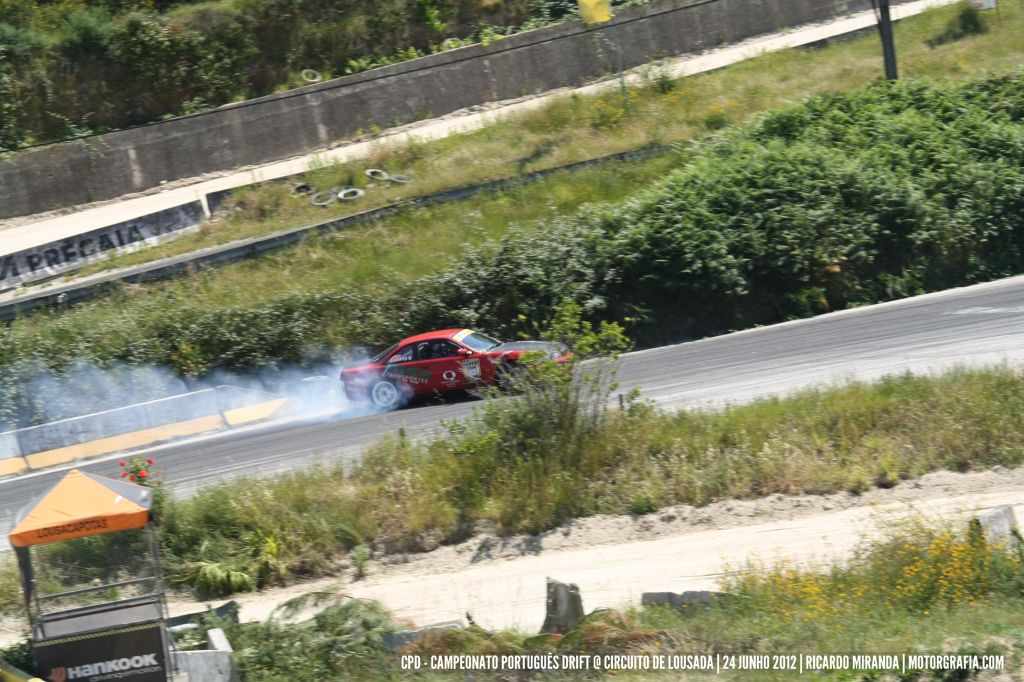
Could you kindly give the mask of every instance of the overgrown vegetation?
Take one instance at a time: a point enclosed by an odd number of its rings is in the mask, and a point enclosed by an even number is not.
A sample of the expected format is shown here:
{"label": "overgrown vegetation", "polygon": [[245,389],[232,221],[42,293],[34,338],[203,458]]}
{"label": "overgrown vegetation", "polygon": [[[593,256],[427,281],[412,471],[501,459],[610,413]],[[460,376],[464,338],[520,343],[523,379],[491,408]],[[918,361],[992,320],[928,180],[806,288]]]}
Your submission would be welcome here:
{"label": "overgrown vegetation", "polygon": [[[849,558],[821,566],[798,565],[785,560],[767,564],[755,558],[740,566],[727,566],[718,588],[722,593],[708,604],[694,604],[679,609],[655,606],[593,611],[566,634],[542,635],[512,630],[490,631],[476,625],[430,633],[395,653],[388,650],[385,636],[413,624],[398,622],[376,602],[349,598],[340,592],[311,593],[282,604],[265,623],[238,624],[209,615],[201,625],[226,629],[243,682],[280,680],[296,669],[308,670],[319,679],[452,679],[444,673],[402,670],[397,656],[416,654],[425,662],[437,654],[515,655],[524,654],[649,654],[744,655],[886,653],[983,655],[1003,657],[1004,671],[1019,667],[1024,645],[1024,564],[1019,537],[991,542],[973,524],[963,527],[912,517],[889,526],[879,538],[862,542]],[[960,669],[927,673],[911,668],[900,679],[961,680],[974,678],[976,671]],[[815,673],[824,679],[877,680],[879,672]],[[4,658],[30,670],[31,663],[22,644],[4,650]],[[729,679],[778,679],[778,672],[723,672],[717,676]],[[615,677],[628,680],[665,679],[665,674],[619,670]],[[571,673],[545,672],[544,679],[590,679]],[[508,673],[475,672],[474,679],[507,679]],[[680,678],[677,671],[672,679],[701,679],[699,672]]]}
{"label": "overgrown vegetation", "polygon": [[[318,0],[115,0],[38,3],[31,0],[4,0],[0,5],[0,152],[34,142],[51,141],[153,121],[163,117],[186,114],[304,84],[301,71],[312,68],[328,79],[471,44],[491,42],[511,33],[573,18],[577,4],[568,0],[516,0],[496,3],[483,0],[413,0],[322,2]],[[636,4],[637,0],[612,4]]]}
{"label": "overgrown vegetation", "polygon": [[[209,487],[188,498],[170,498],[162,503],[159,522],[167,575],[177,585],[210,596],[281,584],[303,577],[342,574],[354,576],[362,562],[347,555],[362,544],[378,553],[422,551],[463,539],[485,526],[504,534],[539,532],[571,518],[600,514],[646,513],[674,504],[704,505],[717,500],[784,494],[820,494],[890,486],[941,468],[957,471],[1024,464],[1024,373],[1018,370],[956,371],[938,378],[898,376],[875,383],[807,391],[790,398],[765,400],[721,410],[663,414],[633,399],[608,409],[609,376],[588,365],[590,379],[550,378],[527,394],[487,403],[468,422],[449,424],[448,433],[433,443],[419,445],[406,438],[388,439],[371,448],[352,472],[322,467],[269,479],[239,479],[231,486]],[[0,594],[6,609],[18,608],[14,582]],[[600,334],[612,342],[618,333],[612,326]]]}
{"label": "overgrown vegetation", "polygon": [[982,12],[969,5],[964,5],[950,21],[943,32],[927,42],[932,47],[937,47],[949,43],[961,40],[967,37],[983,34],[989,29],[983,18]]}
{"label": "overgrown vegetation", "polygon": [[[283,252],[282,257],[255,264],[257,280],[269,264],[297,260],[296,267],[307,271],[304,262],[314,257],[308,252],[315,248],[317,260],[327,259],[333,267],[320,267],[303,275],[314,280],[309,288],[338,287],[338,278],[344,278],[349,285],[363,285],[366,280],[383,276],[402,280],[437,270],[438,258],[451,259],[462,247],[502,237],[511,225],[530,226],[553,216],[571,214],[584,204],[619,201],[651,184],[678,164],[668,148],[651,149],[651,158],[628,160],[607,159],[574,171],[558,172],[536,181],[486,192],[448,204],[405,209],[372,225],[348,227],[345,234],[332,234]],[[227,201],[222,211],[198,230],[162,245],[86,265],[76,276],[142,263],[173,255],[190,253],[202,248],[338,218],[384,206],[400,206],[406,201],[457,187],[462,179],[467,185],[482,184],[507,171],[515,177],[517,166],[491,157],[467,170],[465,176],[435,177],[424,159],[412,164],[417,174],[412,184],[383,186],[364,175],[365,168],[399,163],[383,149],[372,159],[317,167],[302,178],[317,189],[347,185],[366,189],[366,195],[354,203],[337,202],[328,208],[311,205],[308,194],[293,193],[294,179],[237,189]],[[353,254],[383,239],[389,251],[379,247],[371,262],[363,264]],[[385,270],[376,266],[393,256],[396,260]],[[361,270],[376,267],[372,277]]]}
{"label": "overgrown vegetation", "polygon": [[[293,599],[277,608],[267,622],[252,626],[226,625],[238,654],[236,658],[240,675],[248,682],[279,679],[291,671],[300,670],[316,679],[330,679],[343,672],[374,680],[388,673],[388,665],[380,654],[385,648],[385,635],[401,628],[384,608],[372,601],[349,599],[342,595],[330,593],[315,593]],[[290,622],[294,616],[307,610],[318,609],[312,619],[298,625]]]}
{"label": "overgrown vegetation", "polygon": [[[289,195],[290,184],[269,183],[240,190],[230,218],[206,224],[201,231],[168,244],[90,266],[90,270],[136,263],[313,222],[354,210],[363,210],[420,195],[623,152],[692,139],[747,119],[751,114],[798,101],[816,93],[854,89],[870,82],[879,71],[877,38],[871,35],[812,51],[788,51],[771,54],[716,71],[675,81],[657,63],[640,68],[625,100],[617,87],[598,95],[569,95],[557,97],[537,109],[510,116],[479,130],[432,141],[377,146],[367,158],[334,165],[315,158],[304,180],[320,188],[369,183],[363,172],[369,166],[413,175],[415,183],[385,188],[377,186],[355,204],[339,203],[325,210]],[[1017,66],[1024,60],[1024,49],[1015,36],[1024,29],[1024,10],[1015,6],[1001,7],[999,21],[951,6],[901,21],[898,26],[901,66],[905,75],[965,78]],[[581,194],[585,201],[614,200],[639,188],[643,175],[652,179],[667,168],[659,160],[629,165],[631,172],[619,179],[590,180],[590,171],[562,175],[541,184],[557,194]],[[562,201],[547,207],[547,191],[534,195],[535,184],[507,212],[506,222],[520,222],[520,212],[549,208],[549,217],[568,213],[575,207]],[[984,34],[963,34],[935,49],[928,47],[939,37],[960,29],[963,14],[975,17]],[[443,224],[460,218],[426,211],[414,213],[421,223]],[[422,274],[414,269],[398,268],[406,279]],[[476,210],[476,200],[466,202],[466,213]],[[590,182],[600,182],[600,187],[584,188]]]}
{"label": "overgrown vegetation", "polygon": [[[1004,670],[1014,670],[1021,660],[1024,594],[1024,571],[1019,540],[990,542],[975,526],[965,529],[916,518],[891,527],[881,539],[863,542],[851,558],[818,568],[783,562],[767,565],[755,561],[730,569],[719,588],[725,593],[706,605],[696,604],[684,608],[652,607],[593,611],[565,635],[536,635],[519,631],[488,631],[476,625],[430,633],[399,653],[419,655],[424,662],[439,654],[513,655],[524,654],[631,654],[774,655],[796,653],[944,653],[1003,657]],[[312,668],[322,677],[345,675],[346,679],[451,679],[439,673],[401,671],[396,655],[384,648],[384,635],[402,627],[373,603],[328,594],[308,596],[286,606],[292,609],[322,602],[330,605],[306,625],[295,626],[282,619],[287,608],[263,625],[225,625],[235,646],[240,671],[245,682],[279,679],[295,667]],[[910,667],[899,679],[963,680],[977,674],[968,668],[927,673]],[[615,670],[621,679],[701,679],[700,673],[641,673]],[[882,671],[815,673],[824,679],[873,680]],[[723,672],[725,679],[779,679],[780,672]],[[588,679],[584,674],[544,672],[543,679]],[[507,679],[508,673],[477,673],[479,679]]]}
{"label": "overgrown vegetation", "polygon": [[[456,632],[424,640],[412,649],[422,654],[456,651],[482,653],[496,649],[510,653],[532,649],[587,653],[661,653],[667,651],[713,654],[777,654],[781,652],[949,652],[1005,655],[1008,670],[1019,657],[1021,619],[1015,612],[1024,594],[1024,577],[1019,546],[987,542],[981,533],[919,522],[894,529],[885,539],[863,543],[853,558],[816,571],[784,562],[767,566],[754,563],[740,567],[723,579],[720,588],[727,594],[706,606],[696,605],[684,609],[654,608],[594,612],[564,637],[517,637],[508,642],[492,635],[472,637]],[[830,677],[842,679],[877,679],[869,674],[860,678],[841,671]]]}
{"label": "overgrown vegetation", "polygon": [[[25,387],[44,365],[60,370],[85,358],[105,366],[118,361],[167,365],[195,377],[217,369],[244,370],[324,358],[325,348],[384,345],[407,333],[448,326],[481,327],[506,338],[534,332],[531,320],[545,319],[563,298],[577,302],[591,319],[625,319],[639,346],[696,337],[997,278],[1021,272],[1024,217],[1024,80],[1017,74],[960,84],[948,82],[880,82],[854,93],[821,95],[802,105],[777,111],[682,150],[682,165],[646,191],[618,204],[584,208],[574,216],[547,221],[540,228],[512,229],[499,242],[466,249],[448,265],[413,280],[364,281],[364,286],[311,288],[307,277],[291,292],[253,304],[254,278],[246,276],[235,291],[225,292],[217,275],[202,276],[187,287],[158,287],[135,299],[127,297],[114,315],[100,302],[66,313],[33,317],[0,330],[0,364],[6,393],[0,399],[0,418],[14,424],[32,420],[34,407]],[[276,275],[265,282],[276,289],[292,270],[289,256],[277,261]],[[372,258],[393,249],[380,239],[373,244]],[[251,275],[257,264],[235,270]]]}

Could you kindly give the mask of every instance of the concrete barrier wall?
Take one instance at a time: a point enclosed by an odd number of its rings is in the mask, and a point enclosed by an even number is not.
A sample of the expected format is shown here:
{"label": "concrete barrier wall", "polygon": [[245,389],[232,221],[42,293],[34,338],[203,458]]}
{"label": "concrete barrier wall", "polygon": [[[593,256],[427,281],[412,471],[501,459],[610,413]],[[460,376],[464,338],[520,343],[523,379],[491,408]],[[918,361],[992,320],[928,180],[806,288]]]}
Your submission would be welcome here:
{"label": "concrete barrier wall", "polygon": [[11,432],[0,433],[0,459],[15,457],[21,457],[21,452],[20,445],[16,434]]}
{"label": "concrete barrier wall", "polygon": [[174,652],[176,668],[187,676],[186,679],[190,682],[233,682],[233,664],[232,653],[212,650],[193,650],[191,651],[178,651]]}
{"label": "concrete barrier wall", "polygon": [[11,457],[1,460],[0,461],[0,477],[19,474],[22,473],[28,469],[28,463],[23,457]]}
{"label": "concrete barrier wall", "polygon": [[206,430],[223,427],[225,414],[230,412],[237,423],[254,420],[254,415],[265,415],[268,409],[267,404],[280,402],[280,396],[260,391],[231,386],[217,387],[53,422],[0,434],[0,444],[15,438],[22,456],[83,444],[95,445],[97,441],[120,437],[125,444],[119,447],[112,447],[111,452],[154,441],[152,437],[166,433],[168,437],[199,428]]}
{"label": "concrete barrier wall", "polygon": [[104,438],[99,438],[75,444],[29,453],[23,456],[29,469],[38,469],[63,464],[78,460],[112,453],[129,451],[176,438],[217,431],[225,427],[225,423],[221,415],[215,414],[171,423],[155,427],[140,429]]}
{"label": "concrete barrier wall", "polygon": [[253,405],[226,410],[223,412],[223,418],[227,426],[236,426],[269,418],[275,415],[288,401],[287,397],[264,402]]}
{"label": "concrete barrier wall", "polygon": [[21,473],[27,469],[27,463],[21,456],[21,450],[16,433],[9,432],[5,433],[0,433],[0,477],[17,474]]}
{"label": "concrete barrier wall", "polygon": [[21,429],[16,432],[24,456],[40,452],[84,443],[119,435],[220,414],[216,391],[209,389],[183,395],[147,402],[88,415]]}
{"label": "concrete barrier wall", "polygon": [[208,648],[204,650],[174,651],[174,656],[177,669],[185,674],[190,682],[236,682],[239,678],[233,662],[233,649],[226,635],[222,629],[216,628],[207,631]]}
{"label": "concrete barrier wall", "polygon": [[387,127],[440,115],[485,102],[507,99],[579,84],[665,56],[690,53],[788,27],[870,8],[870,0],[657,0],[645,6],[626,8],[610,23],[588,28],[577,21],[505,38],[486,46],[476,45],[155,124],[30,150],[0,161],[0,217],[23,215],[110,198],[155,187],[162,181],[200,176],[204,173],[272,161],[322,148],[373,126]]}
{"label": "concrete barrier wall", "polygon": [[63,420],[0,434],[0,476],[19,473],[27,468],[37,469],[98,455],[130,450],[179,437],[198,434],[262,420],[275,416],[287,402],[285,398],[260,391],[228,386],[219,387]]}

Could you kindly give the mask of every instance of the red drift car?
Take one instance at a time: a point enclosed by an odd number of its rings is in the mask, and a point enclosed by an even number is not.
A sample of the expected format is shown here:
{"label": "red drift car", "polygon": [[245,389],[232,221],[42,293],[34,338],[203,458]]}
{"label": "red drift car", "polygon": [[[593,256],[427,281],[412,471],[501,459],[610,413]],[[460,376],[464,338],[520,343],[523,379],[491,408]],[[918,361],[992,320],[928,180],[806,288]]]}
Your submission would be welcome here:
{"label": "red drift car", "polygon": [[380,408],[389,409],[397,407],[415,395],[445,393],[494,383],[502,371],[510,367],[526,352],[541,351],[558,363],[571,356],[564,347],[554,343],[533,341],[503,343],[484,334],[467,329],[449,329],[411,336],[390,347],[362,366],[343,369],[340,376],[348,399],[355,401],[369,400]]}

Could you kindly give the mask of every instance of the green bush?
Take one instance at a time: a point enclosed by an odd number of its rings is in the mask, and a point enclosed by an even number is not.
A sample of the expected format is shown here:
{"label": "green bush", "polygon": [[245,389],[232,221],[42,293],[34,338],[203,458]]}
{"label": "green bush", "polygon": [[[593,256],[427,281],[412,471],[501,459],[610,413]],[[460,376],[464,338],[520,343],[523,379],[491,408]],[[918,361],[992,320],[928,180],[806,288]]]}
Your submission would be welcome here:
{"label": "green bush", "polygon": [[354,566],[354,579],[358,580],[366,577],[366,567],[371,557],[371,550],[366,544],[360,544],[351,550],[349,554]]}
{"label": "green bush", "polygon": [[40,31],[30,27],[21,26],[0,22],[0,47],[10,61],[25,62],[42,52],[45,46],[45,39]]}
{"label": "green bush", "polygon": [[13,68],[6,62],[7,46],[0,46],[0,150],[12,148],[23,144],[25,132],[19,125],[19,116],[24,106],[16,82]]}
{"label": "green bush", "polygon": [[267,302],[214,306],[164,293],[111,315],[102,300],[67,313],[45,313],[0,331],[0,420],[21,426],[44,419],[43,408],[26,383],[43,367],[60,374],[84,358],[106,367],[118,362],[172,366],[185,377],[200,377],[217,370],[265,370],[329,359],[332,345],[384,346],[405,334],[449,326],[480,327],[505,338],[537,333],[534,321],[546,319],[561,301],[574,301],[589,320],[622,319],[639,346],[678,341],[1019,274],[1024,262],[1024,84],[1018,74],[963,84],[943,82],[880,82],[854,93],[823,95],[687,147],[679,168],[648,190],[620,204],[591,208],[532,230],[514,228],[496,244],[467,249],[458,261],[434,274],[398,286],[291,294]]}
{"label": "green bush", "polygon": [[287,613],[277,612],[265,623],[232,627],[229,631],[240,675],[249,682],[271,681],[292,678],[297,669],[311,679],[348,679],[348,675],[360,673],[373,680],[373,673],[383,671],[384,636],[399,629],[389,614],[376,602],[328,595],[308,595],[293,601],[290,606],[296,609],[328,603],[311,621],[295,625],[283,622],[279,617]]}
{"label": "green bush", "polygon": [[101,8],[84,8],[71,11],[64,18],[63,35],[63,47],[71,57],[80,59],[87,56],[102,57],[106,55],[115,27],[112,16]]}
{"label": "green bush", "polygon": [[470,254],[459,267],[427,281],[438,300],[417,296],[405,319],[422,323],[435,318],[487,325],[502,332],[515,332],[518,315],[543,316],[559,293],[587,305],[588,312],[615,318],[639,318],[632,332],[641,344],[710,334],[1015,274],[1021,270],[1024,227],[1024,128],[1021,124],[1022,80],[1014,75],[963,86],[937,83],[878,84],[853,94],[825,95],[694,146],[692,160],[654,188],[616,208],[587,212],[529,236],[514,231],[496,249]]}
{"label": "green bush", "polygon": [[987,32],[988,28],[982,16],[982,12],[969,5],[964,5],[947,25],[944,31],[934,38],[927,41],[928,45],[933,48],[974,35],[978,35]]}
{"label": "green bush", "polygon": [[397,0],[386,3],[358,0],[329,3],[319,0],[245,0],[196,3],[185,0],[107,0],[97,3],[35,3],[30,0],[4,0],[0,5],[0,49],[16,64],[9,77],[27,100],[25,110],[11,123],[0,115],[0,150],[17,148],[28,139],[61,140],[89,129],[108,130],[196,111],[197,101],[210,108],[236,99],[261,96],[297,84],[295,74],[307,67],[334,74],[352,73],[410,59],[458,45],[490,41],[510,32],[572,17],[576,3],[554,3],[520,0],[498,3],[487,0]]}

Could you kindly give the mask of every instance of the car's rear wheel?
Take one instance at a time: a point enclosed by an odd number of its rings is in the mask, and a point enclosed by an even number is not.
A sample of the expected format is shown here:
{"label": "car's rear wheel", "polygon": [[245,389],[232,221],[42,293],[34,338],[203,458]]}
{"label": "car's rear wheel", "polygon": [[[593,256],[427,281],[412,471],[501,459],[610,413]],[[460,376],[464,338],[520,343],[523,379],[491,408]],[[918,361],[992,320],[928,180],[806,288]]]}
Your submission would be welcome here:
{"label": "car's rear wheel", "polygon": [[393,409],[398,407],[401,403],[403,398],[403,394],[399,387],[391,381],[386,379],[381,379],[374,382],[370,387],[368,393],[370,400],[376,406],[383,409]]}

